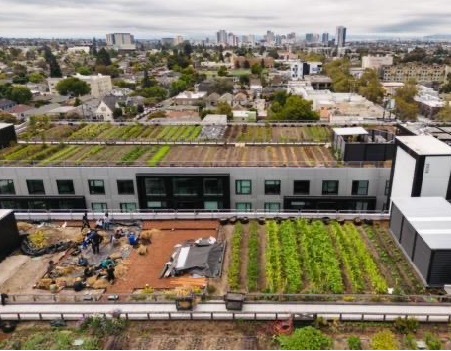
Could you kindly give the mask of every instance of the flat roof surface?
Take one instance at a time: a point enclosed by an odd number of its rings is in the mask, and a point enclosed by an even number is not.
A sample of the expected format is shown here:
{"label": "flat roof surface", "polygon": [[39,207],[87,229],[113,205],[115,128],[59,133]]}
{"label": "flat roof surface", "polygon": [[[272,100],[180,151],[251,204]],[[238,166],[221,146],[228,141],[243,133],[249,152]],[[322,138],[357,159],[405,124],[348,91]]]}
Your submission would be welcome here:
{"label": "flat roof surface", "polygon": [[392,201],[423,239],[430,249],[439,249],[444,250],[451,249],[451,204],[442,197],[415,197],[413,198],[393,198]]}
{"label": "flat roof surface", "polygon": [[451,155],[451,147],[445,143],[429,135],[420,135],[416,136],[399,136],[395,138],[419,155]]}
{"label": "flat roof surface", "polygon": [[8,214],[12,212],[12,210],[10,210],[0,209],[0,219],[2,219],[8,215]]}
{"label": "flat roof surface", "polygon": [[0,121],[0,129],[2,129],[10,126],[14,124],[8,123],[1,123]]}
{"label": "flat roof surface", "polygon": [[360,127],[349,127],[345,128],[333,128],[334,133],[338,135],[344,136],[353,135],[367,135],[368,133],[364,128]]}

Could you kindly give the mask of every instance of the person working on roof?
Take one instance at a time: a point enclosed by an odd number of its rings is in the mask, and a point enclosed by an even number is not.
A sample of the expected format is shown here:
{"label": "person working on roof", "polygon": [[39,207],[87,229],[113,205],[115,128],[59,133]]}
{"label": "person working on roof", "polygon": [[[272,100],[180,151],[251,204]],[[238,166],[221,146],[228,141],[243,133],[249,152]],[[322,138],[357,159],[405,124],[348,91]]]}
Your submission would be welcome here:
{"label": "person working on roof", "polygon": [[82,232],[84,228],[86,228],[90,229],[90,225],[89,223],[87,211],[86,210],[82,218],[82,225],[81,230]]}

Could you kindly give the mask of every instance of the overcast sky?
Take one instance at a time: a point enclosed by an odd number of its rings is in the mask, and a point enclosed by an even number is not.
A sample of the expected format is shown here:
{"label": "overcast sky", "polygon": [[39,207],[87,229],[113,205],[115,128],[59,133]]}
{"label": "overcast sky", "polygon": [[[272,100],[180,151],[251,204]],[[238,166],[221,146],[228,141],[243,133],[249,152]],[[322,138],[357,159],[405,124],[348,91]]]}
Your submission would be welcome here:
{"label": "overcast sky", "polygon": [[214,36],[217,29],[225,29],[236,34],[250,34],[263,35],[268,29],[282,35],[292,31],[301,34],[308,32],[329,32],[335,35],[336,25],[345,25],[348,29],[348,35],[383,34],[394,36],[408,35],[451,34],[451,0],[324,0],[320,1],[294,0],[276,0],[272,1],[250,0],[148,0],[144,1],[132,0],[0,0],[0,37],[68,37],[77,38],[104,37],[107,32],[130,32],[137,38],[158,38],[166,36],[182,35],[188,37]]}

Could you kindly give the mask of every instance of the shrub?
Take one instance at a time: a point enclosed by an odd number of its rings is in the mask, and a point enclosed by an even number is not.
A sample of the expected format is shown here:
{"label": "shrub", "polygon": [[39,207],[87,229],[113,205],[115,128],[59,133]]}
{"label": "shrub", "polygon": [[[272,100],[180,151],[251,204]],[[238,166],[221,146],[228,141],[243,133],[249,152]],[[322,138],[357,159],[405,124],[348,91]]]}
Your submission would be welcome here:
{"label": "shrub", "polygon": [[437,336],[430,333],[426,333],[425,338],[425,342],[429,350],[438,350],[442,349],[442,343],[438,337]]}
{"label": "shrub", "polygon": [[280,336],[276,339],[280,342],[281,349],[286,350],[324,350],[331,349],[333,345],[332,339],[313,327],[306,327],[304,328],[298,329],[290,336]]}
{"label": "shrub", "polygon": [[400,349],[400,346],[398,341],[396,338],[395,334],[389,330],[382,330],[374,335],[371,341],[371,348],[375,350],[396,350]]}
{"label": "shrub", "polygon": [[348,348],[351,350],[361,350],[362,348],[362,344],[360,338],[356,336],[352,336],[348,338]]}
{"label": "shrub", "polygon": [[395,320],[394,324],[394,328],[396,332],[403,334],[416,333],[418,329],[419,323],[417,319],[413,318],[403,318],[399,317]]}
{"label": "shrub", "polygon": [[404,345],[405,343],[405,348],[408,349],[413,350],[417,350],[418,348],[417,341],[414,335],[412,334],[407,334],[405,338]]}

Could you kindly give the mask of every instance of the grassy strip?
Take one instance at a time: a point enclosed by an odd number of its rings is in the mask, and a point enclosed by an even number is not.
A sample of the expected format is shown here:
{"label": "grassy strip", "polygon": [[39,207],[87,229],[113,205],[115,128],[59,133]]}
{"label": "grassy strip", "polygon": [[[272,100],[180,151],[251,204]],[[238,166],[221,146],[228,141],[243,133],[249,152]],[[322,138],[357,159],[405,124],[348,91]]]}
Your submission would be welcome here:
{"label": "grassy strip", "polygon": [[150,167],[154,167],[158,166],[160,162],[164,159],[171,149],[171,147],[167,145],[166,145],[162,147],[158,150],[158,152],[151,158],[153,159],[149,160],[148,164]]}
{"label": "grassy strip", "polygon": [[58,163],[61,161],[63,161],[69,157],[79,151],[79,146],[75,145],[70,145],[72,146],[65,147],[61,150],[54,154],[50,157],[42,161],[40,164],[44,166],[46,165]]}
{"label": "grassy strip", "polygon": [[232,238],[231,249],[231,260],[228,275],[228,281],[230,290],[238,290],[240,287],[240,282],[241,260],[241,255],[243,236],[243,227],[240,222],[235,225],[235,230],[234,234]]}
{"label": "grassy strip", "polygon": [[120,162],[121,163],[126,164],[130,164],[137,160],[139,158],[146,153],[149,149],[143,146],[137,146],[130,152],[123,156]]}
{"label": "grassy strip", "polygon": [[79,164],[83,161],[88,159],[89,161],[89,157],[90,157],[100,152],[105,149],[105,146],[99,145],[96,146],[90,149],[91,150],[74,162],[77,164]]}
{"label": "grassy strip", "polygon": [[250,226],[250,235],[248,247],[249,248],[248,275],[248,287],[249,291],[253,292],[258,291],[258,284],[260,272],[260,242],[258,229],[259,229],[257,222],[252,222]]}

